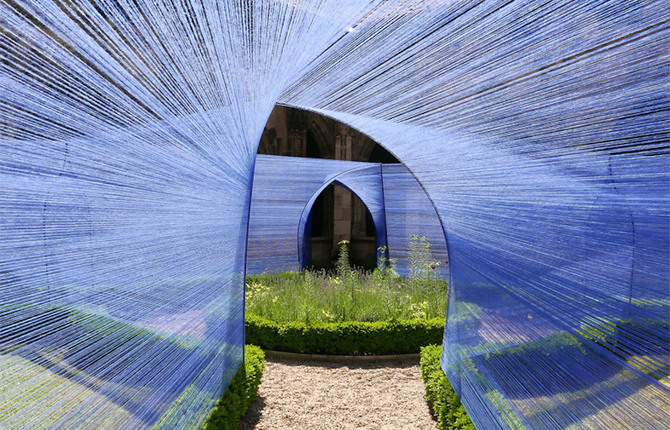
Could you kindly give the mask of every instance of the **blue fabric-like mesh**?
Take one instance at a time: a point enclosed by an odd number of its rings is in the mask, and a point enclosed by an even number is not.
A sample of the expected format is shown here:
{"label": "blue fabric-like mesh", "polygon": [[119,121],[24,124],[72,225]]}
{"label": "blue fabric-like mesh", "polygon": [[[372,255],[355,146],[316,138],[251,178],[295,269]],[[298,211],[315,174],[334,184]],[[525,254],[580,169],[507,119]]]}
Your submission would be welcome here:
{"label": "blue fabric-like mesh", "polygon": [[321,112],[354,127],[387,147],[417,177],[441,219],[449,246],[450,294],[442,364],[477,428],[668,428],[670,404],[670,230],[670,186],[668,154],[668,3],[664,1],[513,1],[378,0],[266,1],[0,0],[0,428],[195,428],[201,424],[242,359],[244,263],[254,159],[263,126],[275,103]]}
{"label": "blue fabric-like mesh", "polygon": [[[0,0],[0,412],[1,428],[198,428],[242,361],[244,264],[254,158],[263,127],[281,91],[309,63],[340,37],[342,29],[368,12],[375,2],[325,1],[317,8],[268,7],[266,2],[134,1],[120,0],[80,2],[53,0]],[[341,10],[343,15],[322,20],[324,10]],[[270,34],[273,44],[260,42]]]}
{"label": "blue fabric-like mesh", "polygon": [[[468,134],[436,132],[422,127],[401,125],[327,111],[322,112],[361,130],[392,148],[423,184],[443,220],[449,246],[451,283],[442,365],[476,425],[486,428],[544,428],[549,421],[554,428],[583,427],[595,429],[618,420],[635,423],[636,428],[663,428],[667,422],[669,355],[667,264],[661,261],[668,256],[668,200],[670,193],[667,157],[598,155],[573,153],[557,158],[554,149],[541,146],[532,152],[525,147],[472,138]],[[468,160],[449,163],[449,168],[443,168],[445,160]],[[635,267],[649,267],[644,276]],[[422,152],[413,151],[419,142]],[[404,137],[413,136],[411,144]]]}
{"label": "blue fabric-like mesh", "polygon": [[[349,189],[361,199],[372,215],[378,238],[386,238],[380,164],[335,160],[259,155],[256,161],[250,218],[249,237],[247,252],[247,274],[274,273],[299,270],[307,264],[303,260],[306,225],[314,202],[321,192],[332,183],[336,183]],[[287,177],[291,178],[290,183],[285,182]]]}
{"label": "blue fabric-like mesh", "polygon": [[449,278],[448,254],[445,239],[445,234],[435,209],[426,193],[411,173],[405,166],[397,164],[382,164],[384,188],[389,256],[395,270],[402,276],[409,276],[411,271],[410,264],[411,236],[425,237],[430,245],[431,259],[438,264],[434,268],[436,278],[445,279]]}

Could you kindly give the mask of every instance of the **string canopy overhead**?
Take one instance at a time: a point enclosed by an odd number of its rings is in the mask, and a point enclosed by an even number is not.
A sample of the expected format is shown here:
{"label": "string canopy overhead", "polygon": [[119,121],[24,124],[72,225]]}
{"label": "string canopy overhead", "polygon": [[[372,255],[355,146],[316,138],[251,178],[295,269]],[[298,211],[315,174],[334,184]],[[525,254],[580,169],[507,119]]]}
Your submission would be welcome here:
{"label": "string canopy overhead", "polygon": [[649,0],[630,2],[593,1],[323,0],[229,1],[187,0],[0,0],[0,411],[0,428],[194,428],[201,425],[242,360],[245,257],[256,149],[267,118],[276,103],[320,113],[350,125],[382,144],[412,172],[435,209],[449,250],[450,288],[442,365],[476,426],[483,429],[610,428],[659,429],[670,423],[670,168],[668,154],[668,2]]}

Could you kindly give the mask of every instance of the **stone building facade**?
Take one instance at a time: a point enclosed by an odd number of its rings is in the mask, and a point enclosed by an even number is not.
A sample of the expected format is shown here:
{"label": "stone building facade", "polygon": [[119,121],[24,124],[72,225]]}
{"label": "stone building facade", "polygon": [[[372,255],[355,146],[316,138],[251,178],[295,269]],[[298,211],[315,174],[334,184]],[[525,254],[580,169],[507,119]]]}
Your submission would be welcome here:
{"label": "stone building facade", "polygon": [[[399,162],[390,153],[367,136],[337,121],[314,113],[277,105],[272,112],[265,127],[259,146],[258,153],[263,154],[370,162],[395,163]],[[315,202],[312,213],[312,266],[319,268],[331,268],[337,257],[338,249],[337,244],[342,240],[349,240],[351,244],[350,258],[354,265],[366,267],[374,266],[376,254],[374,233],[375,229],[370,215],[362,201],[347,189],[335,184],[325,189]]]}

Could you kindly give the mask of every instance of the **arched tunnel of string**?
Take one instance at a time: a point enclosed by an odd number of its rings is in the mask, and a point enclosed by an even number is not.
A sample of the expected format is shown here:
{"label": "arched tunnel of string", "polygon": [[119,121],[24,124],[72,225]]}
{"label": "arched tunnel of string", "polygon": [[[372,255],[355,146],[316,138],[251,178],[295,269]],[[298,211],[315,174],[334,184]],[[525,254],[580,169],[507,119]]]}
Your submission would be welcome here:
{"label": "arched tunnel of string", "polygon": [[[392,150],[405,165],[347,166],[348,184],[374,184],[382,179],[389,259],[393,261],[393,237],[425,236],[437,248],[430,234],[402,228],[418,215],[408,200],[429,195],[441,233],[449,242],[449,320],[445,329],[442,366],[476,424],[481,428],[665,427],[668,423],[670,358],[668,336],[670,227],[667,131],[668,120],[667,75],[668,2],[656,0],[633,2],[477,2],[423,1],[220,2],[56,1],[9,0],[0,3],[2,21],[0,115],[0,215],[0,337],[3,365],[0,425],[12,428],[60,427],[191,428],[200,425],[242,360],[245,251],[249,243],[248,272],[299,270],[298,225],[290,224],[290,241],[264,246],[267,231],[289,225],[261,213],[248,213],[251,187],[264,193],[254,175],[265,175],[267,206],[283,190],[313,195],[293,177],[323,184],[327,178],[295,173],[311,167],[296,162],[288,180],[254,158],[261,131],[275,103],[322,113],[352,126]],[[324,127],[313,127],[304,139],[307,154],[318,154],[315,142]],[[344,170],[311,160],[311,166],[333,177]],[[261,241],[247,242],[247,226],[264,217],[255,229]],[[281,250],[275,260],[261,256],[263,249]],[[426,194],[392,192],[420,187]],[[402,257],[395,268],[403,276]]]}
{"label": "arched tunnel of string", "polygon": [[[330,322],[444,318],[446,313],[448,263],[444,238],[433,207],[417,181],[402,164],[376,142],[346,125],[318,114],[277,106],[270,117],[259,146],[251,205],[246,291],[247,312],[277,321]],[[274,186],[286,175],[291,175],[292,183],[279,190]],[[383,187],[384,179],[392,186],[388,190]],[[407,202],[410,195],[415,202]]]}

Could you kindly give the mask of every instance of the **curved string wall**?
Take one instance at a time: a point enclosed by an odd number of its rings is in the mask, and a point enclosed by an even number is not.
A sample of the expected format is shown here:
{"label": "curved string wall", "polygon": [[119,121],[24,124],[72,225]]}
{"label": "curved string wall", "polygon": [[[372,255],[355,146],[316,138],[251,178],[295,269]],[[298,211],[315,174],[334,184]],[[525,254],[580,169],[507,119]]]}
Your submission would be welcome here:
{"label": "curved string wall", "polygon": [[311,197],[301,215],[298,237],[299,253],[302,259],[301,267],[306,267],[309,253],[307,248],[310,244],[304,237],[311,234],[311,221],[309,217],[312,212],[315,201],[331,182],[347,189],[360,198],[370,213],[374,225],[375,235],[375,249],[386,246],[386,239],[387,235],[386,228],[385,211],[381,165],[374,163],[365,163],[369,166],[353,170],[345,171],[336,177],[329,183],[323,184]]}
{"label": "curved string wall", "polygon": [[[305,234],[310,213],[315,200],[324,189],[332,183],[337,183],[349,189],[361,199],[372,215],[378,239],[386,237],[380,164],[336,160],[262,155],[258,155],[255,167],[249,226],[249,236],[247,248],[247,273],[252,274],[298,271],[305,266],[303,259]],[[386,241],[382,240],[381,247]]]}
{"label": "curved string wall", "polygon": [[280,93],[303,67],[345,34],[345,29],[365,16],[377,1],[336,0],[280,2],[214,1],[56,0],[0,0],[0,412],[0,427],[13,429],[62,428],[199,428],[242,360],[244,260],[254,158],[263,127]]}
{"label": "curved string wall", "polygon": [[[404,277],[411,275],[411,248],[415,246],[415,252],[422,252],[421,239],[411,238],[414,236],[426,238],[430,247],[430,259],[436,263],[431,269],[437,279],[449,279],[448,251],[444,231],[432,202],[410,171],[405,166],[398,164],[382,164],[384,191],[384,197],[388,244],[388,256],[398,274]],[[420,273],[425,273],[424,269],[419,269]]]}
{"label": "curved string wall", "polygon": [[[545,420],[555,422],[555,428],[592,428],[623,421],[635,428],[663,428],[668,412],[668,333],[666,277],[661,259],[668,255],[666,215],[660,210],[668,196],[667,159],[640,158],[626,166],[638,172],[634,177],[618,176],[613,181],[610,156],[600,160],[590,155],[583,171],[577,170],[575,158],[546,165],[542,160],[478,139],[456,133],[449,135],[449,149],[424,157],[413,170],[433,199],[444,223],[449,245],[451,280],[443,366],[478,426],[545,428]],[[402,158],[403,138],[410,135],[429,146],[445,139],[445,133],[379,122],[373,127],[365,117],[366,131],[371,137],[387,143],[396,138],[394,148]],[[647,204],[638,208],[639,219],[630,208],[631,204],[620,182]],[[477,155],[466,163],[453,164],[432,177],[442,159],[465,159]],[[641,286],[637,282],[634,266],[651,267]],[[357,127],[362,124],[354,116],[334,115],[337,119]],[[496,174],[484,166],[505,166]],[[487,423],[478,414],[492,415]]]}
{"label": "curved string wall", "polygon": [[254,155],[265,122],[275,102],[316,111],[358,128],[391,150],[418,179],[436,207],[449,241],[451,283],[442,365],[478,428],[668,428],[670,404],[670,264],[670,168],[668,154],[668,43],[670,6],[664,1],[551,1],[356,0],[274,1],[0,0],[0,426],[11,428],[196,428],[202,421],[241,360],[244,261]]}
{"label": "curved string wall", "polygon": [[[335,46],[280,98],[281,103],[315,111],[351,125],[389,148],[415,174],[431,197],[443,221],[449,245],[451,278],[449,306],[442,365],[478,428],[668,428],[670,406],[669,271],[670,182],[669,178],[667,73],[668,5],[662,2],[491,2],[430,3],[397,15],[380,9]],[[340,73],[345,63],[351,74]]]}

